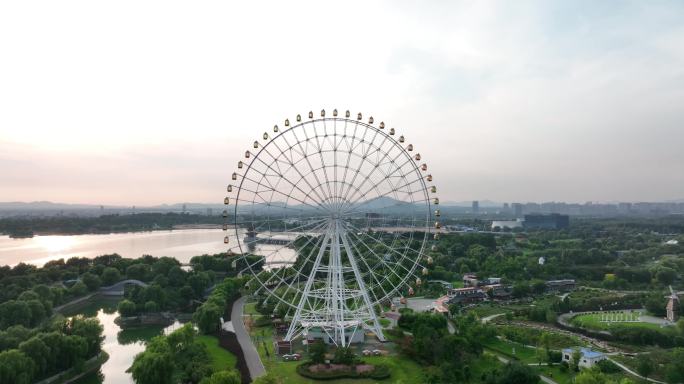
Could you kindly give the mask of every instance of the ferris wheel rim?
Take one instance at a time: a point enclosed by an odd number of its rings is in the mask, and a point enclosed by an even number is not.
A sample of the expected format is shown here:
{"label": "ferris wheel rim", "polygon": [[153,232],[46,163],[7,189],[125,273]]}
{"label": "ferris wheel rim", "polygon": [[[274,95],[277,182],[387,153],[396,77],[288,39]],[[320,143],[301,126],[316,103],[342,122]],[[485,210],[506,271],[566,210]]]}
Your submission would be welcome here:
{"label": "ferris wheel rim", "polygon": [[[293,130],[315,124],[317,122],[341,122],[354,124],[358,129],[359,125],[367,130],[370,129],[377,135],[382,135],[383,143],[378,145],[378,148],[387,141],[391,144],[393,148],[399,148],[401,155],[407,159],[407,163],[411,164],[410,173],[414,173],[420,176],[416,181],[422,187],[417,191],[422,191],[425,197],[424,201],[426,209],[425,216],[425,225],[420,227],[424,233],[415,260],[411,263],[410,268],[403,276],[398,284],[394,284],[391,289],[379,298],[376,297],[373,305],[381,304],[399,291],[401,287],[405,286],[414,274],[425,252],[427,241],[431,234],[432,208],[429,194],[427,193],[428,187],[422,172],[417,162],[404,145],[401,144],[393,135],[388,133],[382,129],[362,121],[341,117],[323,117],[300,122],[279,132],[264,143],[259,145],[258,151],[249,151],[252,157],[250,161],[245,164],[246,166],[237,189],[236,203],[234,209],[234,216],[235,232],[240,250],[243,255],[247,254],[248,248],[241,239],[239,234],[238,209],[240,205],[240,195],[243,190],[243,186],[246,180],[244,176],[248,174],[254,163],[264,152],[271,145],[282,136]],[[282,298],[273,290],[266,285],[248,263],[248,267],[252,276],[259,282],[260,287],[268,292],[270,297],[274,296],[281,302],[289,306],[293,304]],[[385,195],[375,197],[383,197],[390,193],[386,191]],[[408,247],[403,254],[409,253]],[[302,144],[300,140],[293,144]],[[354,237],[359,235],[352,234]],[[258,174],[260,171],[254,171]],[[273,154],[269,155],[273,158]]]}

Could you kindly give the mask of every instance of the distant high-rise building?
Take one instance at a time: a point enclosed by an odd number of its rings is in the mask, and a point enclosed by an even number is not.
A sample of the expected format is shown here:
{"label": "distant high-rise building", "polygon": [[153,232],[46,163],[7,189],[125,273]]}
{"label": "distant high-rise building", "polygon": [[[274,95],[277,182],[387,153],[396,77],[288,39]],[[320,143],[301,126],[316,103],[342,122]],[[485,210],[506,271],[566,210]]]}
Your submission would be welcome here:
{"label": "distant high-rise building", "polygon": [[207,208],[206,211],[206,215],[209,216],[213,216],[213,212],[212,208]]}
{"label": "distant high-rise building", "polygon": [[504,211],[508,211],[510,209],[509,204],[510,203],[504,203],[503,205],[503,209]]}
{"label": "distant high-rise building", "polygon": [[185,202],[182,206],[182,213],[185,214],[186,212],[186,206]]}
{"label": "distant high-rise building", "polygon": [[479,201],[473,201],[472,204],[472,213],[475,214],[479,214]]}
{"label": "distant high-rise building", "polygon": [[518,218],[522,218],[523,214],[523,205],[520,203],[513,203],[512,205],[514,212],[515,217]]}
{"label": "distant high-rise building", "polygon": [[558,229],[567,228],[569,225],[569,216],[555,213],[549,215],[539,214],[535,214],[525,215],[524,228],[533,229]]}

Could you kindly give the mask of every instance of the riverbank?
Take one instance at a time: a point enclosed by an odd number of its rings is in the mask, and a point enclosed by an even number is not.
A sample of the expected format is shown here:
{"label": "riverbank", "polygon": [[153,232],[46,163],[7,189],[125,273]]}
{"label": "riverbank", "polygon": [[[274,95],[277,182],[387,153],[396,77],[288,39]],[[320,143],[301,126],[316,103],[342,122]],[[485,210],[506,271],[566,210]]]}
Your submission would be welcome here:
{"label": "riverbank", "polygon": [[34,384],[66,384],[74,382],[100,368],[110,357],[108,353],[102,350],[98,355],[85,362],[80,369],[73,368],[66,371],[62,372],[40,381]]}

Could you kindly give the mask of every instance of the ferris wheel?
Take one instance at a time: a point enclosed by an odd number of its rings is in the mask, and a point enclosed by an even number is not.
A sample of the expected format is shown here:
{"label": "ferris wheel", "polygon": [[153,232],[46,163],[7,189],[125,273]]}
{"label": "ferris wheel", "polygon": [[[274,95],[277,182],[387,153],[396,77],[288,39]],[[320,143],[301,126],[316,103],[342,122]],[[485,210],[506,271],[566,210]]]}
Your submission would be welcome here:
{"label": "ferris wheel", "polygon": [[250,288],[255,288],[287,313],[290,325],[284,340],[289,341],[314,331],[324,334],[337,346],[346,346],[368,330],[384,341],[377,314],[390,305],[393,297],[404,295],[423,282],[419,276],[428,274],[427,266],[433,262],[428,253],[441,228],[436,191],[426,165],[412,144],[383,122],[376,125],[372,116],[365,121],[361,113],[353,117],[348,110],[340,117],[335,109],[329,117],[323,109],[319,117],[310,112],[307,119],[297,115],[293,123],[286,119],[282,128],[277,125],[260,137],[244,155],[231,177],[224,203],[233,207],[224,211],[226,236],[224,240],[243,260],[243,272],[251,275]]}

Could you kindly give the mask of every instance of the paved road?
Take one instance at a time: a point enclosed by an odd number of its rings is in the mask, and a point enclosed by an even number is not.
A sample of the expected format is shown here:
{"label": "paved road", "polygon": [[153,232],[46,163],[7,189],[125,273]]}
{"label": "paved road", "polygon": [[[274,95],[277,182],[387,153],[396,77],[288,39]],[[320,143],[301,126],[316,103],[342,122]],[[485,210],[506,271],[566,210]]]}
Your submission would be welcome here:
{"label": "paved road", "polygon": [[614,363],[625,371],[641,379],[647,380],[647,381],[660,384],[666,384],[666,383],[653,379],[644,377],[635,372],[623,364],[615,360],[609,358],[608,360],[612,361]]}
{"label": "paved road", "polygon": [[237,339],[242,349],[252,380],[266,373],[265,368],[245,326],[243,320],[245,297],[242,297],[234,302],[231,314],[231,321],[233,325]]}
{"label": "paved road", "polygon": [[488,316],[484,317],[480,319],[482,323],[487,323],[492,320],[500,316],[504,315],[504,313],[497,313],[499,314],[495,314]]}

